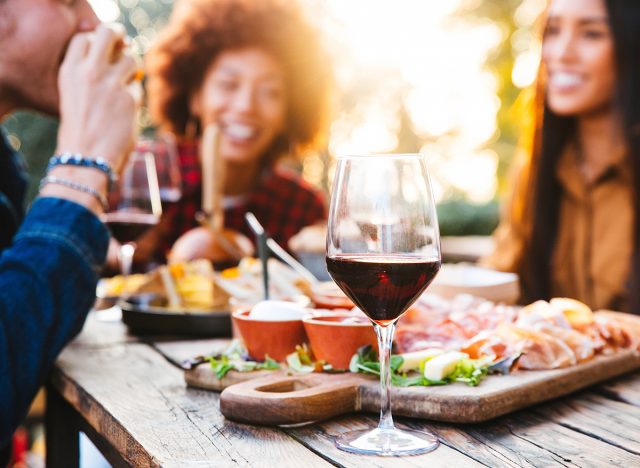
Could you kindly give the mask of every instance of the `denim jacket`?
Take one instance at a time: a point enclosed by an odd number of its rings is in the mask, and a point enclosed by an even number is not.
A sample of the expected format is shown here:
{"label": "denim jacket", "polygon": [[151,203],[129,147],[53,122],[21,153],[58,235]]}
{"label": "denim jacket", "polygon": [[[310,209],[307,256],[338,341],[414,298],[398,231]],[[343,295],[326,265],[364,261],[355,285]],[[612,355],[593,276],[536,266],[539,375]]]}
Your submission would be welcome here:
{"label": "denim jacket", "polygon": [[81,205],[58,198],[39,198],[32,205],[27,215],[23,217],[22,205],[26,186],[26,180],[17,155],[9,146],[0,131],[0,465],[6,455],[12,433],[25,416],[31,402],[64,345],[79,332],[95,297],[95,289],[100,269],[105,259],[109,238],[108,231],[95,215]]}

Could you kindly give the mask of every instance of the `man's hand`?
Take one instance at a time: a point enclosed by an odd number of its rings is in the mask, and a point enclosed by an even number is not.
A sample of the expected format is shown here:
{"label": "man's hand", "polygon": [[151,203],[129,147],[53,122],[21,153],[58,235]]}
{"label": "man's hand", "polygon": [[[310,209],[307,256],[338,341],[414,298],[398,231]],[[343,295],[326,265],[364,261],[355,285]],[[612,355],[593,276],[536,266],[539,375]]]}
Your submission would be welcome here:
{"label": "man's hand", "polygon": [[101,156],[108,160],[115,170],[119,171],[133,146],[134,130],[134,120],[138,103],[129,86],[136,72],[136,64],[132,57],[118,53],[122,47],[123,34],[101,24],[94,32],[77,34],[71,41],[59,73],[60,111],[61,121],[58,139],[58,153],[64,152],[81,153],[88,156]]}
{"label": "man's hand", "polygon": [[[136,63],[132,58],[122,54],[123,33],[101,24],[94,32],[76,34],[70,43],[59,73],[60,113],[61,121],[58,136],[57,153],[79,153],[89,157],[104,157],[115,171],[120,172],[134,144],[134,119],[139,102],[130,87],[136,71]],[[49,175],[65,180],[65,184],[49,183],[40,190],[41,195],[67,199],[83,205],[99,215],[103,210],[95,194],[104,195],[107,188],[107,178],[104,174],[90,168],[67,166],[55,166]],[[69,184],[83,184],[86,189],[95,191],[94,195],[73,187]]]}

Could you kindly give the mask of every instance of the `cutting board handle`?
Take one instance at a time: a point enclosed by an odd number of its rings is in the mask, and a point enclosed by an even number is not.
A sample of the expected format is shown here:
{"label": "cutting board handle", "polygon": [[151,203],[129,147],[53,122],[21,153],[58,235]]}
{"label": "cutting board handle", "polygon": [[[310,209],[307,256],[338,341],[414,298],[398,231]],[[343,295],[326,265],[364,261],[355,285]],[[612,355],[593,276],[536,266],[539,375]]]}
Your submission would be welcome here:
{"label": "cutting board handle", "polygon": [[220,411],[229,419],[241,422],[266,425],[296,424],[321,420],[360,409],[359,387],[363,382],[362,376],[351,374],[309,374],[300,376],[273,376],[251,380],[227,387],[220,395]]}

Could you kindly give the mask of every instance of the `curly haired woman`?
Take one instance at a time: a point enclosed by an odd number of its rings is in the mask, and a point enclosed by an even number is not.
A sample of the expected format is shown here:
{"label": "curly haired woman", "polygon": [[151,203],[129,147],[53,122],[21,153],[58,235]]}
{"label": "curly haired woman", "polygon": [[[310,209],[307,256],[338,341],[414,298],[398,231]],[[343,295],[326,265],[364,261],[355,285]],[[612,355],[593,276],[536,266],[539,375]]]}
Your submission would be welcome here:
{"label": "curly haired woman", "polygon": [[147,57],[151,114],[161,128],[177,136],[183,181],[183,199],[175,206],[168,207],[159,226],[140,242],[139,254],[142,258],[160,260],[179,235],[198,225],[194,216],[201,208],[201,179],[197,151],[201,131],[208,123],[216,123],[220,130],[219,155],[224,159],[226,176],[224,186],[225,228],[251,235],[243,216],[248,211],[252,211],[272,237],[282,245],[304,227],[326,218],[326,209],[322,195],[292,171],[277,166],[286,155],[294,158],[322,142],[327,116],[331,74],[317,34],[295,2],[275,0],[184,0],[178,4],[167,26]]}

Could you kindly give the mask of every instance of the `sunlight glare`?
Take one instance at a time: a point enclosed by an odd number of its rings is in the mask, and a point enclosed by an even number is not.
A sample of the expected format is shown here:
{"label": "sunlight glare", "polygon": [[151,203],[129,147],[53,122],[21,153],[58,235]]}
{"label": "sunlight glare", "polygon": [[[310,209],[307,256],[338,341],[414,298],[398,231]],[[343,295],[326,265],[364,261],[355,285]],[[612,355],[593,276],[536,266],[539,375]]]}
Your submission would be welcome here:
{"label": "sunlight glare", "polygon": [[97,17],[103,22],[113,22],[117,20],[120,16],[120,8],[115,0],[88,0],[91,6],[95,12]]}
{"label": "sunlight glare", "polygon": [[537,75],[540,58],[540,51],[538,50],[530,49],[519,54],[516,58],[512,73],[512,80],[515,85],[520,88],[525,88],[531,85],[535,80]]}
{"label": "sunlight glare", "polygon": [[[307,0],[318,8],[324,8],[330,18],[320,19],[319,26],[332,38],[337,80],[342,87],[354,89],[359,99],[350,109],[344,109],[332,124],[329,150],[334,156],[393,151],[397,148],[401,112],[406,111],[412,131],[423,141],[441,139],[439,153],[445,157],[430,159],[430,167],[434,165],[434,191],[442,193],[450,186],[476,199],[491,199],[495,190],[495,159],[482,152],[482,147],[493,138],[497,130],[496,116],[500,106],[497,80],[485,67],[487,59],[504,38],[505,32],[488,20],[457,17],[456,12],[463,1],[375,0],[366,2],[366,15],[362,1],[325,0],[322,6],[318,0]],[[472,176],[456,174],[456,170],[471,172]],[[419,148],[402,148],[418,152]]]}
{"label": "sunlight glare", "polygon": [[514,14],[514,19],[519,26],[524,26],[524,27],[533,25],[540,16],[546,7],[547,0],[523,0],[522,4],[517,8]]}

